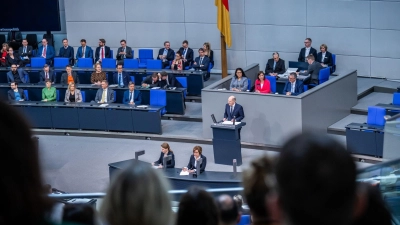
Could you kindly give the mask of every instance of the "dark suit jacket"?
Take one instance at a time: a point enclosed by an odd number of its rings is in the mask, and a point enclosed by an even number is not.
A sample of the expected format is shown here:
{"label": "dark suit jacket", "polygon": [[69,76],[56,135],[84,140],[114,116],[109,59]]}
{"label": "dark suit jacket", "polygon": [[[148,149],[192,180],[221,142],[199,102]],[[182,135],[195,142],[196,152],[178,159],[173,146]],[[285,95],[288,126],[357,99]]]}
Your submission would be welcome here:
{"label": "dark suit jacket", "polygon": [[236,103],[235,105],[232,113],[230,113],[230,107],[227,103],[226,105],[224,114],[224,118],[225,118],[230,121],[235,117],[237,122],[239,122],[244,119],[245,115],[244,116],[244,111],[242,106]]}
{"label": "dark suit jacket", "polygon": [[[8,91],[8,100],[11,101],[15,101],[15,95],[13,90],[12,89]],[[26,100],[26,97],[24,92],[23,89],[18,89],[18,91],[20,95],[21,99]]]}
{"label": "dark suit jacket", "polygon": [[[306,60],[305,54],[306,50],[305,46],[304,48],[302,48],[299,54],[298,61],[301,62],[305,62]],[[317,57],[317,50],[312,47],[311,48],[309,54],[315,55],[314,56],[316,60]]]}
{"label": "dark suit jacket", "polygon": [[[174,155],[170,150],[167,154],[168,156],[171,155],[172,157],[172,159],[168,161],[167,162],[167,168],[174,168],[175,166],[175,159]],[[158,160],[153,163],[156,165],[163,165],[163,162],[164,154],[162,151]]]}
{"label": "dark suit jacket", "polygon": [[[167,61],[173,61],[175,57],[175,53],[172,49],[168,49],[168,52],[166,58]],[[157,58],[158,59],[160,60],[159,55],[163,55],[164,51],[165,48],[161,48],[158,53]]]}
{"label": "dark suit jacket", "polygon": [[[55,84],[56,80],[56,73],[50,69],[49,72],[49,77],[53,84],[53,81]],[[40,80],[41,82],[45,82],[45,74],[43,70],[40,73]]]}
{"label": "dark suit jacket", "polygon": [[281,74],[285,73],[286,69],[285,68],[285,61],[281,59],[278,60],[278,62],[276,62],[275,69],[273,69],[274,61],[273,57],[272,59],[269,59],[266,65],[265,72],[266,76],[267,75],[270,73],[276,73]]}
{"label": "dark suit jacket", "polygon": [[[17,73],[18,73],[22,83],[30,83],[28,82],[30,81],[25,79],[25,75],[27,75],[29,74],[25,71],[21,69],[17,69]],[[7,77],[8,83],[14,82],[14,77],[11,71],[10,70],[7,74]]]}
{"label": "dark suit jacket", "polygon": [[[112,58],[110,50],[110,47],[106,46],[105,45],[105,50],[104,55],[105,53],[105,58]],[[97,47],[95,53],[95,62],[97,62],[100,58],[100,47]]]}
{"label": "dark suit jacket", "polygon": [[[122,78],[123,84],[126,88],[127,87],[129,82],[130,78],[129,74],[127,72],[123,71],[122,74]],[[118,72],[115,72],[113,75],[113,84],[117,84],[119,86],[120,84],[118,82]]]}
{"label": "dark suit jacket", "polygon": [[319,52],[317,55],[316,61],[327,65],[330,66],[334,65],[333,64],[332,55],[330,52],[326,51],[325,56],[324,60],[323,58],[322,60],[322,52]]}
{"label": "dark suit jacket", "polygon": [[295,96],[300,94],[304,92],[304,87],[303,87],[304,85],[302,81],[298,80],[296,80],[295,85],[294,92],[292,92],[291,91],[291,86],[291,82],[287,81],[283,90],[283,93],[281,94],[287,94],[285,93],[290,92],[292,93],[290,94],[294,96]]}
{"label": "dark suit jacket", "polygon": [[[194,57],[194,53],[192,49],[190,48],[188,48],[186,54],[187,63],[190,65],[193,61]],[[184,53],[184,48],[182,47],[177,51],[181,53],[182,57],[183,59],[184,57],[183,51]]]}
{"label": "dark suit jacket", "polygon": [[[54,46],[52,46],[48,44],[47,47],[46,54],[46,58],[47,60],[51,60],[54,59],[55,55],[55,51],[53,47]],[[38,49],[37,56],[37,57],[41,57],[42,55],[43,50],[43,46],[42,46]]]}
{"label": "dark suit jacket", "polygon": [[192,67],[196,69],[196,70],[207,71],[208,71],[209,63],[210,63],[210,59],[206,56],[204,56],[202,63],[202,67],[200,64],[200,57],[196,57],[194,61],[195,63],[196,61],[196,65],[193,63]]}
{"label": "dark suit jacket", "polygon": [[[133,55],[132,48],[127,46],[126,47],[126,54],[124,59],[133,59]],[[117,61],[118,60],[123,60],[120,54],[118,53],[123,52],[123,48],[121,47],[119,48],[118,48],[116,56]]]}
{"label": "dark suit jacket", "polygon": [[[191,155],[189,162],[187,166],[187,167],[189,170],[193,170],[196,169],[195,164],[195,160],[194,155]],[[202,159],[202,163],[200,165],[200,173],[204,172],[206,167],[207,162],[207,158],[203,155],[200,155],[201,159]]]}
{"label": "dark suit jacket", "polygon": [[[169,74],[167,77],[169,85],[169,87],[173,87],[182,88],[182,85],[180,83],[173,74]],[[159,85],[161,86],[159,87],[165,87],[163,86],[167,85],[167,81],[165,80],[161,80]]]}
{"label": "dark suit jacket", "polygon": [[32,46],[29,46],[28,44],[26,51],[26,53],[23,53],[24,46],[22,46],[20,47],[18,52],[21,57],[23,57],[28,56],[29,58],[30,59],[32,55],[32,50],[33,50]]}
{"label": "dark suit jacket", "polygon": [[[18,42],[22,42],[22,33],[20,31],[16,31],[15,34],[15,41]],[[7,35],[7,42],[8,42],[12,41],[12,33],[10,30]]]}
{"label": "dark suit jacket", "polygon": [[[60,84],[67,85],[68,85],[68,77],[67,73],[63,73],[61,77]],[[74,81],[75,84],[79,84],[79,76],[75,73],[77,72],[72,71],[72,77]]]}
{"label": "dark suit jacket", "polygon": [[306,73],[302,75],[310,75],[310,77],[305,79],[304,82],[306,84],[310,84],[308,83],[315,84],[319,84],[319,73],[322,68],[323,68],[319,62],[315,61],[311,64],[310,64]]}
{"label": "dark suit jacket", "polygon": [[9,67],[11,67],[12,64],[14,64],[22,66],[22,61],[18,53],[16,51],[14,54],[14,59],[13,59],[8,55],[10,54],[7,54],[6,59],[6,65]]}
{"label": "dark suit jacket", "polygon": [[59,53],[59,57],[69,58],[70,60],[74,59],[74,51],[73,47],[69,46],[68,46],[66,50],[64,47],[65,46],[61,47]]}
{"label": "dark suit jacket", "polygon": [[[93,51],[91,47],[87,46],[86,45],[85,54],[85,58],[93,58]],[[82,46],[80,46],[77,51],[76,58],[79,59],[77,58],[82,58]]]}
{"label": "dark suit jacket", "polygon": [[142,84],[145,83],[145,84],[149,84],[150,86],[150,88],[155,87],[160,87],[160,83],[162,82],[158,81],[157,82],[153,84],[152,75],[150,75],[146,77],[142,82]]}
{"label": "dark suit jacket", "polygon": [[[133,101],[135,104],[136,105],[140,105],[142,101],[141,94],[139,90],[134,90],[134,97]],[[130,100],[130,91],[128,90],[124,92],[123,100],[123,104],[129,104]]]}
{"label": "dark suit jacket", "polygon": [[214,66],[214,60],[213,56],[214,58],[213,50],[210,50],[210,55],[208,56],[210,60],[210,64],[211,62]]}
{"label": "dark suit jacket", "polygon": [[[111,88],[108,88],[107,93],[107,103],[113,103],[114,101],[114,90],[110,89]],[[101,89],[98,89],[97,94],[96,92],[95,102],[97,103],[101,101],[102,100],[103,88],[99,88]]]}

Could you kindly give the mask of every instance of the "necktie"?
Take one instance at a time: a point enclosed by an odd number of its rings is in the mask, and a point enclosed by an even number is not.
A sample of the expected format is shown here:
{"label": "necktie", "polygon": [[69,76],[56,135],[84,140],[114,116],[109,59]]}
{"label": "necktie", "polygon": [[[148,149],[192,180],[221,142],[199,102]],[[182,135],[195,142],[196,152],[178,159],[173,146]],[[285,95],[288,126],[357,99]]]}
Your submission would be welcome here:
{"label": "necktie", "polygon": [[104,56],[104,50],[105,49],[101,48],[101,57],[103,60]]}
{"label": "necktie", "polygon": [[122,86],[123,85],[122,80],[122,76],[123,75],[119,74],[118,79],[118,83]]}
{"label": "necktie", "polygon": [[23,53],[26,53],[26,47],[24,47]]}
{"label": "necktie", "polygon": [[[124,53],[122,56],[122,59],[126,58],[125,57]],[[122,52],[125,52],[125,48],[124,47]]]}
{"label": "necktie", "polygon": [[232,115],[233,110],[233,106],[231,106],[230,108],[230,112]]}
{"label": "necktie", "polygon": [[186,58],[186,50],[185,48],[183,52],[184,58]]}
{"label": "necktie", "polygon": [[294,83],[292,83],[292,85],[291,92],[294,93]]}
{"label": "necktie", "polygon": [[46,72],[45,74],[45,78],[48,79],[49,79],[48,73]]}
{"label": "necktie", "polygon": [[102,97],[101,102],[104,103],[105,102],[106,90],[103,89]]}
{"label": "necktie", "polygon": [[203,56],[202,58],[201,56],[199,64],[202,65]]}
{"label": "necktie", "polygon": [[130,92],[130,102],[133,102],[133,92]]}
{"label": "necktie", "polygon": [[43,52],[43,57],[46,57],[47,46],[45,46]]}
{"label": "necktie", "polygon": [[273,68],[274,71],[276,66],[276,61],[274,61]]}
{"label": "necktie", "polygon": [[85,47],[83,47],[82,50],[82,57],[86,56],[85,55]]}

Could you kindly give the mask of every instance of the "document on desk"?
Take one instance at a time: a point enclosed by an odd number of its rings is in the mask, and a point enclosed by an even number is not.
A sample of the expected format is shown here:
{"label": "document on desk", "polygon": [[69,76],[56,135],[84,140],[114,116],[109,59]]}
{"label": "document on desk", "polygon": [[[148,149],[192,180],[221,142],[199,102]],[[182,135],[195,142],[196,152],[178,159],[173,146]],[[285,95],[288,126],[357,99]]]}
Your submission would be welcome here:
{"label": "document on desk", "polygon": [[310,76],[311,75],[304,76],[306,75],[299,75],[296,77],[300,80],[303,80]]}
{"label": "document on desk", "polygon": [[[233,122],[229,121],[225,121],[221,124],[228,125],[233,125]],[[241,123],[242,122],[235,122],[235,125],[237,125]]]}
{"label": "document on desk", "polygon": [[105,107],[109,105],[107,104],[103,104],[99,105],[99,107]]}
{"label": "document on desk", "polygon": [[180,174],[180,176],[182,176],[189,175],[189,171],[184,171],[182,170]]}
{"label": "document on desk", "polygon": [[154,88],[150,88],[153,89],[160,89],[160,87],[152,87]]}

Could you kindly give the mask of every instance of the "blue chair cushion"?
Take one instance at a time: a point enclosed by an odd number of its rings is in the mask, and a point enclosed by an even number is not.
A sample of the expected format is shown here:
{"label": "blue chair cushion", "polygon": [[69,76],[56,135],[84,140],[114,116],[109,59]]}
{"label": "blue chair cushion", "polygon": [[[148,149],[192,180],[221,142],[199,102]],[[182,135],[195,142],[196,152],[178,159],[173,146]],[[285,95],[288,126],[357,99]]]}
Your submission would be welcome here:
{"label": "blue chair cushion", "polygon": [[124,59],[124,68],[135,69],[139,68],[139,60],[137,59]]}
{"label": "blue chair cushion", "polygon": [[86,98],[86,96],[85,91],[81,91],[82,98],[82,102],[85,102]]}
{"label": "blue chair cushion", "polygon": [[93,59],[91,58],[79,58],[77,62],[77,66],[79,67],[86,68],[92,68],[93,66]]}
{"label": "blue chair cushion", "polygon": [[112,69],[116,67],[116,61],[115,59],[105,58],[103,59],[102,60],[102,68],[108,68]]}
{"label": "blue chair cushion", "polygon": [[147,69],[162,69],[162,61],[160,60],[147,60]]}
{"label": "blue chair cushion", "polygon": [[276,93],[276,77],[274,76],[266,76],[264,77],[270,81],[270,85],[271,91],[272,93]]}
{"label": "blue chair cushion", "polygon": [[164,107],[161,111],[161,115],[164,115],[166,112],[165,108],[166,104],[166,91],[164,90],[151,89],[150,92],[150,105],[158,106],[162,106]]}
{"label": "blue chair cushion", "polygon": [[369,106],[368,109],[367,124],[374,125],[382,126],[385,125],[385,121],[384,117],[386,113],[386,112],[385,108],[374,106]]}
{"label": "blue chair cushion", "polygon": [[61,58],[54,58],[54,67],[57,68],[65,68],[68,64],[69,66],[69,58],[59,57]]}
{"label": "blue chair cushion", "polygon": [[397,93],[397,92],[393,94],[393,100],[392,104],[395,105],[400,105],[400,93]]}

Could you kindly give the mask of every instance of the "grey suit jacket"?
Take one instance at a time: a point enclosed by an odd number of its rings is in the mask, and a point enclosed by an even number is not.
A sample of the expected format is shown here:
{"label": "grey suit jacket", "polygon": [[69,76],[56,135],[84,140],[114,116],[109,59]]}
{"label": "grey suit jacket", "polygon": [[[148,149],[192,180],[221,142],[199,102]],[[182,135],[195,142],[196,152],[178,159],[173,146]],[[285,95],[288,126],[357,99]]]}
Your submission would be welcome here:
{"label": "grey suit jacket", "polygon": [[[127,46],[126,47],[126,54],[124,59],[133,59],[133,55],[132,48]],[[121,56],[123,56],[118,53],[123,52],[123,48],[121,47],[119,48],[118,48],[116,56],[117,61],[118,60],[123,60]]]}
{"label": "grey suit jacket", "polygon": [[[28,75],[28,73],[22,69],[17,69],[17,73],[18,73],[22,83],[30,83],[28,82],[30,81],[25,79],[25,75],[27,75]],[[14,77],[11,71],[10,70],[7,74],[7,77],[8,83],[14,82]],[[28,78],[29,80],[29,77],[27,76]]]}
{"label": "grey suit jacket", "polygon": [[[114,101],[114,91],[112,89],[108,88],[107,89],[107,102],[105,103],[113,103]],[[99,89],[98,90],[96,94],[95,101],[97,103],[102,103],[100,102],[102,99],[103,89],[101,88]]]}
{"label": "grey suit jacket", "polygon": [[[60,84],[67,85],[68,85],[68,75],[67,73],[63,73],[61,77]],[[79,84],[79,76],[75,73],[77,72],[72,72],[72,77],[74,81],[75,84]]]}
{"label": "grey suit jacket", "polygon": [[[81,91],[79,89],[75,89],[75,102],[82,102],[82,98]],[[70,90],[68,89],[67,88],[64,101],[66,102],[70,102],[69,98],[70,94]]]}
{"label": "grey suit jacket", "polygon": [[313,63],[309,65],[307,72],[309,74],[310,74],[311,81],[313,84],[313,81],[317,81],[318,83],[319,77],[319,73],[322,68],[323,68],[320,64],[319,62],[315,61]]}

